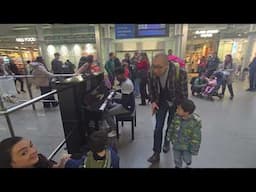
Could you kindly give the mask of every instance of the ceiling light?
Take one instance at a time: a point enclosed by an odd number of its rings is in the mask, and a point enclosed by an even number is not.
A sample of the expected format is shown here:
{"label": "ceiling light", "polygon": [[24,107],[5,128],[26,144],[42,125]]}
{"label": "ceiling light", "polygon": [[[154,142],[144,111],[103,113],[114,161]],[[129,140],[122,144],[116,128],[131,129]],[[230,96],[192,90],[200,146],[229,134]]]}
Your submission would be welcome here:
{"label": "ceiling light", "polygon": [[200,34],[200,37],[212,37],[214,35],[212,34]]}
{"label": "ceiling light", "polygon": [[27,27],[16,27],[11,30],[17,31],[22,30],[29,30],[29,28]]}

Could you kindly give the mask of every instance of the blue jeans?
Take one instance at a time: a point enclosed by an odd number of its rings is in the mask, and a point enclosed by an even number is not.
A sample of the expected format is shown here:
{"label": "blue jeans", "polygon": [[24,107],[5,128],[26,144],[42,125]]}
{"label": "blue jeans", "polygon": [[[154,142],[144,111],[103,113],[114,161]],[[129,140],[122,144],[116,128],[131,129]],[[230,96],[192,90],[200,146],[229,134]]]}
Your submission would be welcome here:
{"label": "blue jeans", "polygon": [[192,162],[192,156],[190,152],[188,151],[182,151],[173,149],[174,154],[174,158],[175,166],[179,168],[182,168],[182,164],[183,160],[185,162],[187,166],[191,164]]}
{"label": "blue jeans", "polygon": [[[161,151],[162,145],[163,129],[166,116],[167,112],[169,112],[167,123],[167,127],[171,122],[174,116],[174,115],[176,108],[175,106],[171,107],[168,106],[168,104],[164,105],[160,105],[159,108],[158,112],[156,114],[156,123],[154,133],[154,138],[153,151],[157,153],[160,153]],[[166,128],[165,137],[166,138],[167,129]]]}
{"label": "blue jeans", "polygon": [[135,93],[136,96],[140,95],[140,81],[142,81],[138,78],[136,78],[135,81],[134,89]]}

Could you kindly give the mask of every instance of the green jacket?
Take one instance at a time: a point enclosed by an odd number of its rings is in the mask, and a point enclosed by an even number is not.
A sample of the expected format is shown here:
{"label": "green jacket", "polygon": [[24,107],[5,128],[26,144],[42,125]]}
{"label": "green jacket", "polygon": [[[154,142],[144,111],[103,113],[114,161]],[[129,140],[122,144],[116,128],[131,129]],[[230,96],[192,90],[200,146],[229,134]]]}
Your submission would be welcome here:
{"label": "green jacket", "polygon": [[114,66],[114,61],[109,59],[105,64],[105,70],[107,71],[108,75],[114,76],[114,69],[115,71]]}
{"label": "green jacket", "polygon": [[110,150],[107,150],[106,153],[106,158],[103,160],[95,160],[93,156],[93,154],[90,150],[87,154],[87,156],[84,161],[84,168],[110,168],[111,166],[111,154]]}
{"label": "green jacket", "polygon": [[167,140],[172,142],[174,150],[178,150],[189,151],[192,155],[196,155],[198,154],[201,142],[201,121],[200,116],[194,113],[189,116],[189,118],[185,120],[180,117],[176,114],[173,119],[171,124],[169,125],[167,135]]}

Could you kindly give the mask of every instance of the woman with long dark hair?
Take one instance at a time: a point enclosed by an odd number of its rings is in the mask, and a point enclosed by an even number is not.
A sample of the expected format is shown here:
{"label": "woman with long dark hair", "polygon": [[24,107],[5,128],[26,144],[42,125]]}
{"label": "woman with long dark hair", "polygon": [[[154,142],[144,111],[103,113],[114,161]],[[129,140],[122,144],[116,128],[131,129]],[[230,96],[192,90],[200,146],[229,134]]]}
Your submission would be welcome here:
{"label": "woman with long dark hair", "polygon": [[230,95],[230,99],[232,100],[234,96],[233,88],[232,85],[235,69],[235,64],[233,62],[232,55],[229,54],[225,56],[225,58],[223,68],[223,72],[225,76],[222,86],[222,94],[224,97],[226,86],[227,84],[228,88]]}
{"label": "woman with long dark hair", "polygon": [[69,158],[69,156],[63,157],[59,163],[47,159],[44,155],[40,154],[38,154],[37,149],[30,140],[20,137],[10,137],[0,142],[0,168],[64,168],[65,164]]}

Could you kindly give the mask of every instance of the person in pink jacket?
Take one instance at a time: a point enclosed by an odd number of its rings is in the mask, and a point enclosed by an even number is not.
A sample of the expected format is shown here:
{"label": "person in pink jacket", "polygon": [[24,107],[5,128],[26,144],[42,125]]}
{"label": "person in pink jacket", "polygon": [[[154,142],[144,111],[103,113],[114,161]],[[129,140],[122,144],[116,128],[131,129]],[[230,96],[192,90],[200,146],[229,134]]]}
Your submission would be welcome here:
{"label": "person in pink jacket", "polygon": [[173,53],[172,49],[169,49],[168,52],[168,60],[172,62],[176,62],[179,63],[180,67],[181,68],[185,69],[185,61],[184,60],[180,58],[175,55],[171,54]]}

